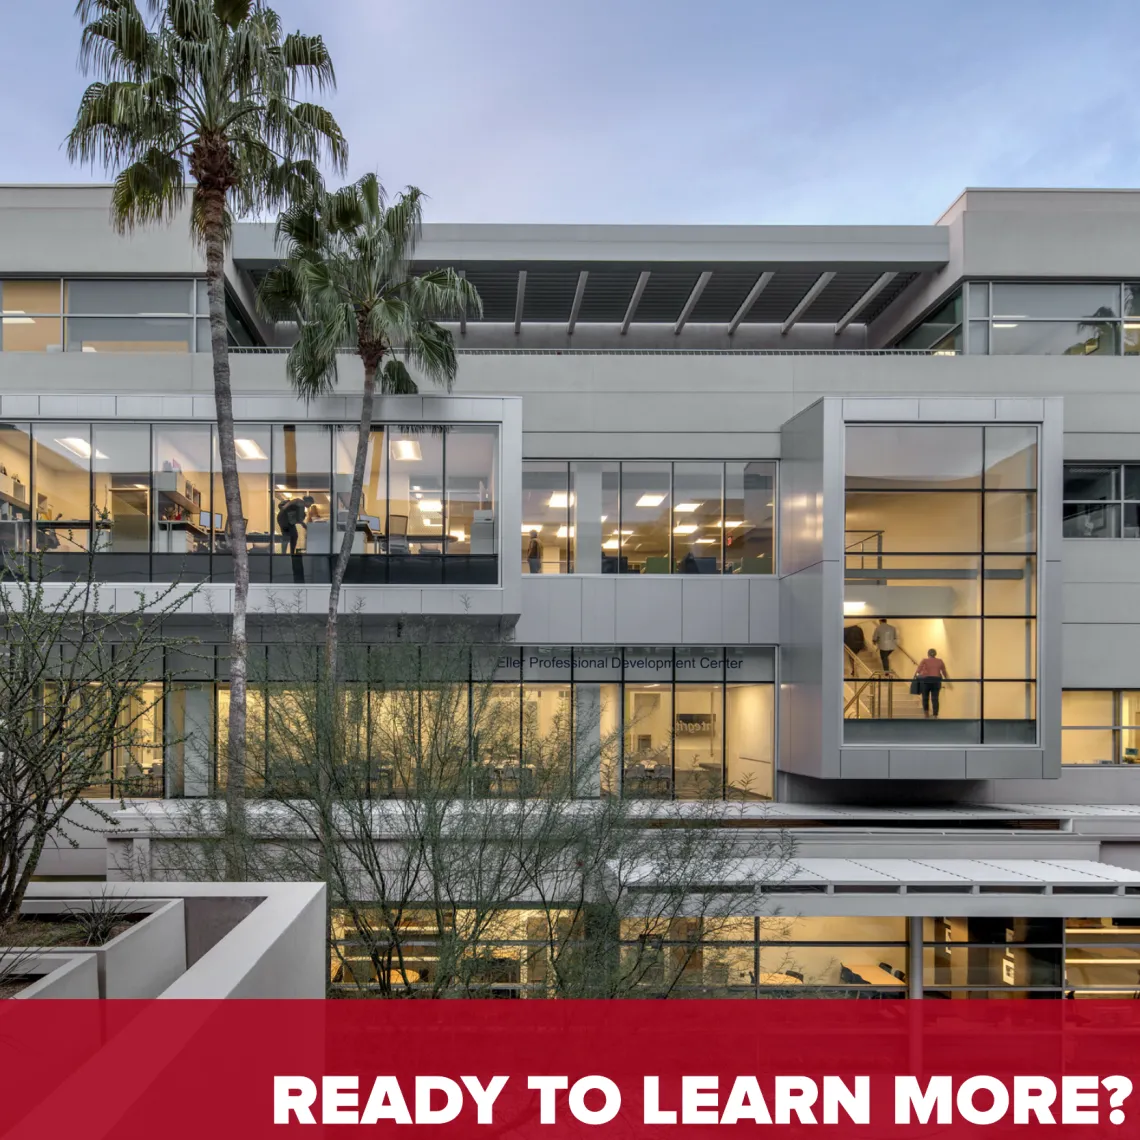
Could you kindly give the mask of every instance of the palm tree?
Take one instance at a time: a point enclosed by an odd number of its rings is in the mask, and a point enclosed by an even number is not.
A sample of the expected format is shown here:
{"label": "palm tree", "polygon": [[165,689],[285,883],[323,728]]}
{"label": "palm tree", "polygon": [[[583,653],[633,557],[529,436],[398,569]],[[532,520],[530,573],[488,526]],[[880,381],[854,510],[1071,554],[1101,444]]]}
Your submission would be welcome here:
{"label": "palm tree", "polygon": [[80,60],[84,72],[98,77],[85,91],[67,141],[69,158],[113,171],[112,220],[120,232],[174,218],[190,199],[190,229],[205,253],[220,459],[234,572],[226,800],[236,810],[244,796],[247,664],[246,618],[249,566],[235,448],[224,292],[224,261],[233,218],[280,206],[303,187],[319,182],[317,163],[326,157],[343,170],[348,152],[340,129],[328,109],[297,99],[303,86],[323,91],[336,85],[331,60],[321,37],[283,33],[278,15],[259,0],[148,0],[149,20],[134,0],[79,0],[75,14],[84,22]]}
{"label": "palm tree", "polygon": [[359,517],[377,383],[381,394],[415,394],[419,390],[401,356],[415,366],[421,374],[450,390],[458,367],[452,335],[437,320],[482,314],[478,291],[452,268],[438,268],[415,276],[409,266],[421,231],[423,192],[412,186],[389,204],[377,176],[370,174],[332,194],[319,189],[283,211],[276,228],[283,259],[262,282],[259,297],[266,314],[278,320],[297,320],[300,332],[287,360],[287,372],[296,392],[306,400],[331,392],[337,381],[337,353],[351,347],[363,362],[364,383],[354,468],[344,531],[332,575],[326,629],[326,662],[329,684],[336,684],[338,601]]}

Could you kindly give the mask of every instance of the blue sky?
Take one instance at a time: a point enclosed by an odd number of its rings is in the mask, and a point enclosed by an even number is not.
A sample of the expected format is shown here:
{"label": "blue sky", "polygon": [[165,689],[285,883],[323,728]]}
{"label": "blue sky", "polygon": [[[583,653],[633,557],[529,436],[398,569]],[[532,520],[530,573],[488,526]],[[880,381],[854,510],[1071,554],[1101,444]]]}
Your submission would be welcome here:
{"label": "blue sky", "polygon": [[[922,223],[933,221],[965,186],[1136,186],[1140,172],[1140,107],[1135,94],[1139,56],[1135,6],[1125,0],[760,0],[404,0],[276,0],[286,25],[324,34],[334,55],[340,89],[329,101],[350,140],[352,175],[375,169],[391,190],[412,182],[430,194],[428,220],[549,222]],[[101,173],[71,169],[61,146],[84,82],[76,67],[79,28],[72,0],[9,4],[0,41],[1,182],[102,180]]]}

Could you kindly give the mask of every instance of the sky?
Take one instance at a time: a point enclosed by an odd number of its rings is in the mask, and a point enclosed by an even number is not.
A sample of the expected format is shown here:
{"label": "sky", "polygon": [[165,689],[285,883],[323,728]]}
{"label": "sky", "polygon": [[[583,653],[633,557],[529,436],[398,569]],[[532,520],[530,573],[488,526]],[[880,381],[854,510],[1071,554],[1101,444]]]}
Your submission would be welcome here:
{"label": "sky", "polygon": [[[968,186],[1131,187],[1140,181],[1140,101],[1135,97],[1140,44],[1132,0],[711,0],[284,0],[274,0],[286,27],[323,35],[334,58],[339,89],[326,99],[350,142],[350,176],[376,171],[390,191],[417,184],[428,196],[427,221],[602,223],[930,223]],[[62,145],[86,81],[76,66],[80,30],[72,0],[0,1],[5,10],[0,50],[0,182],[106,181],[105,171],[71,168]]]}

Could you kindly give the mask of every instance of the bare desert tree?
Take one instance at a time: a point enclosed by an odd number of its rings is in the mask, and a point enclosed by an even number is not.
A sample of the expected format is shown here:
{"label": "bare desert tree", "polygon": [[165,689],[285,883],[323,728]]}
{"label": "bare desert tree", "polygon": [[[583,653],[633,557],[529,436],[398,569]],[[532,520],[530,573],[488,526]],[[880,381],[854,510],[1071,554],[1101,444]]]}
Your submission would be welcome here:
{"label": "bare desert tree", "polygon": [[[144,728],[152,723],[162,689],[146,683],[163,677],[167,650],[186,651],[189,639],[170,636],[164,626],[185,606],[193,591],[176,584],[140,591],[127,599],[122,588],[104,591],[90,578],[73,582],[57,581],[45,573],[41,557],[8,558],[0,568],[0,927],[17,914],[29,880],[48,840],[78,799],[94,787],[107,783],[113,759],[142,779],[142,766],[131,759],[152,742]],[[119,794],[131,794],[129,775]]]}
{"label": "bare desert tree", "polygon": [[[773,914],[766,888],[786,877],[791,865],[791,845],[782,830],[734,827],[746,807],[709,796],[688,802],[630,800],[610,795],[619,740],[602,729],[602,709],[562,699],[542,717],[517,685],[496,682],[496,662],[510,647],[496,633],[467,621],[407,619],[386,630],[355,614],[342,644],[336,701],[327,701],[319,625],[284,612],[261,677],[252,685],[249,771],[258,773],[257,802],[250,802],[248,866],[257,879],[325,881],[329,886],[329,987],[336,994],[381,997],[478,997],[520,992],[549,997],[666,996],[755,984],[721,944],[759,913]],[[168,806],[151,825],[145,865],[123,867],[132,876],[217,879],[226,868],[217,846],[220,805],[204,799]]]}

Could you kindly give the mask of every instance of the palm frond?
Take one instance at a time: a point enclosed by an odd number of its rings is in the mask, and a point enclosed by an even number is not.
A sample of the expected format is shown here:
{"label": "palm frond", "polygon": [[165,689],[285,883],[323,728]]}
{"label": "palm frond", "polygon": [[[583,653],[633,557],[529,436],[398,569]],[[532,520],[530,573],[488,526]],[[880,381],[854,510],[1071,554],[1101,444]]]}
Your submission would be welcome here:
{"label": "palm frond", "polygon": [[113,185],[111,210],[113,223],[120,232],[126,232],[141,224],[170,221],[185,205],[185,185],[181,165],[164,152],[154,147],[139,161],[128,167],[119,174]]}
{"label": "palm frond", "polygon": [[380,390],[383,395],[416,395],[419,391],[418,387],[404,363],[397,358],[393,357],[386,362],[380,373]]}
{"label": "palm frond", "polygon": [[220,22],[231,28],[235,27],[250,16],[251,0],[214,0],[214,14]]}
{"label": "palm frond", "polygon": [[[342,169],[347,160],[347,146],[336,119],[322,106],[297,99],[303,89],[328,90],[336,81],[328,49],[320,37],[283,33],[278,15],[261,0],[144,0],[110,0],[77,0],[76,13],[83,22],[80,62],[95,80],[83,94],[66,146],[71,160],[102,167],[116,179],[131,168],[116,198],[117,223],[128,227],[170,216],[170,208],[158,206],[158,186],[167,185],[179,193],[194,178],[191,224],[199,238],[219,217],[217,207],[203,208],[200,197],[223,193],[228,201],[220,223],[227,228],[234,218],[281,205],[317,186],[322,161]],[[163,171],[161,180],[144,177],[146,167]],[[155,151],[166,154],[167,164],[157,162]],[[120,213],[135,210],[133,221]]]}

